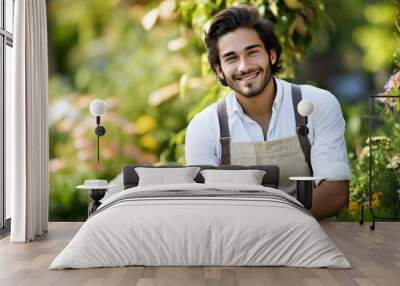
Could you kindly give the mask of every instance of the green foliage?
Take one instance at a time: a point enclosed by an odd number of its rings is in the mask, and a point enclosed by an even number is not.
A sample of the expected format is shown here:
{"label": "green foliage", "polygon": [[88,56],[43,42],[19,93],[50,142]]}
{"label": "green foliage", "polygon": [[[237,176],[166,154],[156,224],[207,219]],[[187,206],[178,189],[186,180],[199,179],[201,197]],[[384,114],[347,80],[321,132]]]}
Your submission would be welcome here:
{"label": "green foliage", "polygon": [[[399,168],[400,140],[400,126],[399,122],[400,108],[400,100],[392,98],[382,99],[375,108],[379,111],[373,117],[372,132],[381,136],[374,136],[371,141],[371,158],[369,140],[364,140],[367,136],[366,125],[362,126],[362,114],[367,114],[366,104],[356,107],[344,108],[344,113],[347,117],[346,143],[350,150],[349,155],[349,160],[352,172],[352,179],[350,185],[351,196],[349,208],[342,210],[338,216],[339,220],[357,220],[360,216],[360,205],[369,205],[369,164],[371,159],[372,205],[377,211],[377,217],[383,217],[395,219],[399,219],[400,213],[400,172]],[[400,68],[400,0],[390,0],[366,5],[363,9],[363,14],[368,24],[355,29],[353,33],[354,38],[365,51],[364,66],[367,70],[374,71],[393,65],[398,69]],[[386,95],[399,95],[399,74],[394,74],[384,87]],[[367,221],[371,215],[366,207],[365,212]]]}
{"label": "green foliage", "polygon": [[[383,106],[381,102],[374,107],[378,111],[374,118],[374,132],[380,136],[373,136],[371,142],[371,149],[372,195],[372,204],[377,210],[377,215],[381,217],[387,217],[395,219],[399,219],[400,211],[400,201],[398,192],[400,189],[400,135],[399,110],[393,107]],[[362,151],[356,156],[353,152],[349,157],[352,171],[352,179],[350,184],[351,194],[350,202],[348,210],[343,210],[339,216],[339,220],[358,219],[360,214],[360,205],[369,205],[369,169],[370,153],[369,140],[366,140]],[[378,121],[379,125],[375,125]]]}
{"label": "green foliage", "polygon": [[365,143],[365,139],[368,135],[368,116],[367,118],[368,110],[368,102],[362,102],[357,104],[347,104],[343,103],[341,104],[342,110],[346,124],[346,129],[345,136],[346,144],[348,151],[350,157],[360,153],[363,148]]}
{"label": "green foliage", "polygon": [[[400,44],[399,31],[399,15],[398,8],[400,4],[399,0],[393,0],[391,1],[383,1],[366,5],[363,10],[363,15],[368,24],[361,26],[354,30],[353,35],[354,39],[364,51],[363,65],[365,69],[372,72],[376,72],[385,68],[391,67],[394,58],[397,58],[396,53],[398,53]],[[397,27],[393,24],[396,23]]]}
{"label": "green foliage", "polygon": [[[161,150],[169,150],[170,137],[186,127],[186,120],[189,106],[193,106],[192,99],[204,92],[203,81],[192,76],[199,73],[197,53],[195,46],[181,41],[179,25],[175,21],[176,16],[174,8],[163,6],[163,11],[157,10],[157,14],[152,13],[158,6],[160,2],[145,4],[108,0],[97,1],[61,0],[48,1],[49,17],[50,77],[49,86],[50,124],[50,198],[50,220],[82,220],[86,218],[86,209],[88,201],[85,191],[78,191],[74,188],[86,179],[95,178],[112,179],[128,164],[149,164],[158,163]],[[90,115],[89,108],[90,101],[95,98],[106,99],[107,111],[101,122],[106,128],[106,134],[100,140],[100,164],[96,163],[96,155],[95,118]],[[190,92],[190,97],[180,93],[179,82],[183,74],[187,74],[186,81],[182,80],[182,85],[187,85]],[[182,151],[173,149],[164,159],[172,161],[183,156]],[[179,45],[188,46],[181,53],[173,52]],[[149,23],[154,20],[153,26],[149,29]]]}

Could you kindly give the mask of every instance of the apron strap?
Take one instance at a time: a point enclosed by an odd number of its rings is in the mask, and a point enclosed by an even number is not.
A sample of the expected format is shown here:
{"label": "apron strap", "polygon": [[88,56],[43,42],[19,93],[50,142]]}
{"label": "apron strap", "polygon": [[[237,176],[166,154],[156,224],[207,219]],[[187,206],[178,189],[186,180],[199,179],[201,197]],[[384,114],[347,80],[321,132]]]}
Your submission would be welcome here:
{"label": "apron strap", "polygon": [[221,166],[226,165],[230,165],[230,135],[228,121],[228,117],[226,107],[226,101],[224,97],[223,99],[219,100],[218,104],[217,105],[219,125],[220,127],[220,132],[221,154],[221,160],[220,164]]}
{"label": "apron strap", "polygon": [[295,116],[296,126],[296,132],[302,149],[308,166],[312,176],[313,172],[312,168],[310,156],[311,150],[311,145],[307,136],[308,135],[304,135],[300,134],[299,130],[301,127],[306,125],[306,118],[300,115],[297,109],[298,102],[299,103],[302,99],[302,95],[300,86],[293,84],[291,84],[292,94],[292,99]]}

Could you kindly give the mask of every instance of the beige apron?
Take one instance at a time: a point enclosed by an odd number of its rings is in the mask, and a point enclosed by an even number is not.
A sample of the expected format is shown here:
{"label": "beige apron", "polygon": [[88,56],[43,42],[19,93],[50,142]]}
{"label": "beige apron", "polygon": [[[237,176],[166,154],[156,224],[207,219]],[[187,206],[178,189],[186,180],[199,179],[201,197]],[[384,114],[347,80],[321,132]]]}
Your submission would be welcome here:
{"label": "beige apron", "polygon": [[298,135],[274,141],[266,142],[240,142],[230,143],[229,127],[227,119],[226,106],[225,99],[218,103],[218,114],[220,123],[221,145],[221,165],[275,165],[279,167],[280,171],[280,176],[279,189],[293,196],[296,196],[296,182],[288,180],[292,176],[312,176],[312,170],[310,160],[310,144],[306,134],[301,135],[298,131],[301,126],[305,126],[305,118],[298,114],[297,109],[297,105],[301,98],[301,89],[297,86],[292,84],[292,96],[296,122],[296,128]]}

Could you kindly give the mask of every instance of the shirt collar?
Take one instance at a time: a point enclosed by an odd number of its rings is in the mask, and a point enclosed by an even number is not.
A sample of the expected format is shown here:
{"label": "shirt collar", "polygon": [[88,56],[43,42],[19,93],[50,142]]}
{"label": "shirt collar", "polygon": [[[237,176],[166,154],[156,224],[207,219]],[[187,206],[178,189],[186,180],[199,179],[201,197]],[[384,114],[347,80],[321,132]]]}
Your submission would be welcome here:
{"label": "shirt collar", "polygon": [[[274,77],[272,78],[275,80],[276,86],[276,92],[274,102],[272,108],[272,112],[277,112],[279,109],[283,100],[283,88],[281,80],[277,79]],[[234,93],[235,92],[232,92],[233,100],[232,108],[232,112],[235,113],[242,115],[244,114],[242,106],[241,106],[236,97]]]}
{"label": "shirt collar", "polygon": [[281,80],[274,78],[275,79],[276,87],[276,93],[272,109],[276,112],[277,111],[278,111],[282,103],[284,97],[283,92],[284,94],[283,86]]}

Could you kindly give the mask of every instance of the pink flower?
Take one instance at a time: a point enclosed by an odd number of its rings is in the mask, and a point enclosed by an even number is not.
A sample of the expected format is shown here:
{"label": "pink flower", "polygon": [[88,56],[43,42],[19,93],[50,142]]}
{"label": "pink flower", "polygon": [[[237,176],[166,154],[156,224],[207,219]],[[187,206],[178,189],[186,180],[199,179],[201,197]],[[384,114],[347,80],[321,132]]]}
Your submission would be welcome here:
{"label": "pink flower", "polygon": [[385,91],[385,94],[393,90],[391,89],[399,89],[400,87],[400,71],[391,76],[388,81],[385,85],[384,87]]}
{"label": "pink flower", "polygon": [[376,98],[377,101],[381,103],[387,107],[386,111],[390,110],[389,109],[394,107],[398,111],[400,111],[400,98],[396,98],[392,96],[396,96],[400,94],[400,71],[398,71],[391,76],[387,82],[384,87],[384,95],[385,97]]}
{"label": "pink flower", "polygon": [[49,166],[50,172],[56,172],[62,169],[66,166],[66,164],[64,160],[58,158],[54,158],[49,161]]}

